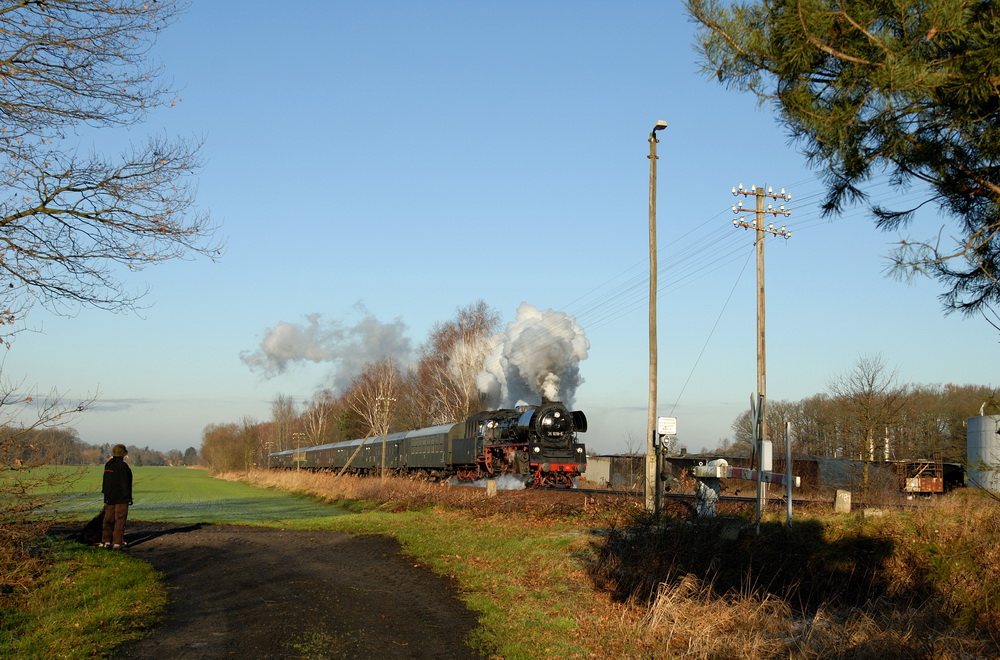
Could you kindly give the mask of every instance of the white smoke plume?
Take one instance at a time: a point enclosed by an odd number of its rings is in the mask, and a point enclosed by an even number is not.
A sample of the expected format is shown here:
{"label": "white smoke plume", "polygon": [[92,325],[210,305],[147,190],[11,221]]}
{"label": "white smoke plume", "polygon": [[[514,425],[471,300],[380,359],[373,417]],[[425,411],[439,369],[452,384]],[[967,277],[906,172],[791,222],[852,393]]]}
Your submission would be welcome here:
{"label": "white smoke plume", "polygon": [[[496,483],[497,489],[502,491],[515,490],[526,490],[526,480],[512,474],[501,474],[493,479]],[[486,488],[490,479],[485,478],[470,482],[463,482],[452,476],[447,482],[448,486],[463,486],[481,488]]]}
{"label": "white smoke plume", "polygon": [[410,340],[405,336],[406,326],[399,318],[390,323],[382,323],[360,304],[355,308],[364,316],[356,323],[350,326],[339,320],[322,321],[319,314],[307,314],[305,324],[282,322],[267,330],[259,348],[255,351],[243,351],[239,358],[250,368],[269,378],[285,373],[292,364],[306,362],[334,364],[335,368],[333,383],[335,389],[341,390],[369,363],[388,357],[396,357],[404,366],[410,358],[411,350]]}
{"label": "white smoke plume", "polygon": [[588,356],[589,343],[582,328],[576,323],[575,318],[554,310],[540,310],[526,302],[518,307],[516,320],[508,325],[504,333],[493,338],[493,350],[487,357],[477,380],[480,391],[484,393],[492,405],[502,408],[512,407],[520,402],[533,403],[543,399],[562,402],[571,408],[578,386],[584,382],[579,369],[580,362]]}

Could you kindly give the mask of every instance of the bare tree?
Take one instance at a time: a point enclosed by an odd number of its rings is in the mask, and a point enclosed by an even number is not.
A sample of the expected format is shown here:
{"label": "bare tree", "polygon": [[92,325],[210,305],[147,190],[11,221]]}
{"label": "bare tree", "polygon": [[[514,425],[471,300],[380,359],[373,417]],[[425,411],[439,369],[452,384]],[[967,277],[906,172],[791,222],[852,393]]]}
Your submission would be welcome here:
{"label": "bare tree", "polygon": [[786,447],[785,428],[786,422],[792,422],[794,428],[795,423],[799,416],[799,405],[785,400],[775,400],[768,402],[765,408],[767,435],[772,444],[774,457],[784,456]]}
{"label": "bare tree", "polygon": [[501,319],[500,315],[482,300],[458,310],[455,319],[435,326],[422,350],[423,356],[417,367],[417,380],[423,392],[423,408],[429,412],[431,424],[445,423],[462,419],[480,409],[481,402],[476,379],[483,367],[483,361],[489,349],[489,338],[496,333]]}
{"label": "bare tree", "polygon": [[258,422],[251,416],[243,416],[240,421],[238,430],[240,445],[242,462],[241,469],[247,471],[251,470],[258,464],[260,456],[259,455],[263,450],[262,439]]}
{"label": "bare tree", "polygon": [[279,393],[275,395],[271,405],[272,419],[271,435],[272,451],[276,452],[286,450],[286,441],[290,438],[291,427],[297,415],[294,399],[290,396]]}
{"label": "bare tree", "polygon": [[386,442],[391,423],[392,404],[396,401],[398,385],[401,379],[398,365],[393,358],[385,358],[378,362],[369,364],[355,380],[345,397],[352,410],[363,420],[366,427],[365,438],[358,446],[339,474],[343,474],[348,468],[362,448],[369,437],[382,436],[382,475],[385,476]]}
{"label": "bare tree", "polygon": [[799,402],[799,416],[793,428],[796,446],[799,452],[827,456],[835,456],[842,445],[840,435],[841,424],[839,418],[837,405],[830,396],[824,393],[807,398]]}
{"label": "bare tree", "polygon": [[242,455],[239,436],[239,425],[231,423],[226,424],[211,424],[205,427],[202,434],[202,444],[199,452],[205,465],[212,470],[220,472],[238,469],[241,462]]}
{"label": "bare tree", "polygon": [[127,292],[118,265],[134,272],[155,263],[196,254],[215,255],[218,248],[205,243],[215,231],[204,214],[191,214],[194,201],[188,178],[199,169],[198,144],[156,137],[117,156],[79,153],[75,143],[82,133],[96,128],[128,126],[142,121],[152,108],[177,102],[170,90],[158,84],[160,70],[149,64],[148,54],[158,31],[172,23],[185,6],[175,1],[118,0],[96,3],[84,0],[56,0],[45,2],[13,1],[0,10],[0,80],[0,191],[0,226],[2,233],[0,268],[5,283],[0,309],[24,311],[36,299],[57,312],[80,305],[116,310],[132,309],[144,292]]}
{"label": "bare tree", "polygon": [[869,464],[875,460],[876,450],[876,439],[881,437],[885,428],[896,424],[909,396],[908,387],[896,385],[896,372],[888,370],[880,355],[862,356],[853,370],[834,379],[829,386],[836,400],[842,404],[849,415],[844,421],[853,429],[852,451],[864,461],[864,489],[868,487]]}
{"label": "bare tree", "polygon": [[[83,152],[78,145],[95,130],[140,124],[151,109],[175,103],[178,97],[159,82],[161,71],[150,63],[149,53],[159,31],[173,22],[186,5],[174,0],[105,0],[13,0],[0,6],[0,278],[0,344],[8,347],[33,304],[40,303],[58,314],[87,306],[114,311],[134,310],[145,292],[126,290],[125,274],[164,261],[200,255],[215,257],[220,247],[210,244],[214,229],[206,214],[196,211],[189,179],[199,170],[199,142],[153,137],[116,155]],[[15,454],[28,429],[56,423],[67,414],[87,410],[89,402],[67,406],[52,396],[36,409],[38,420],[0,438],[0,454]],[[39,504],[28,488],[31,479],[19,479],[22,488],[10,504],[26,512]],[[0,386],[0,409],[28,402],[33,397]],[[4,514],[2,528],[13,529],[18,519]],[[0,575],[15,560],[0,557]]]}
{"label": "bare tree", "polygon": [[[799,405],[783,400],[769,401],[765,408],[767,435],[767,439],[771,441],[775,455],[783,452],[785,443],[785,421],[794,421],[798,418],[799,410]],[[752,412],[748,409],[736,418],[731,427],[734,433],[734,440],[728,444],[728,449],[732,451],[752,451],[754,438],[753,419]]]}
{"label": "bare tree", "polygon": [[634,435],[631,431],[627,431],[624,438],[625,449],[627,455],[636,455],[645,453],[646,449],[645,440],[644,436],[641,438]]}
{"label": "bare tree", "polygon": [[327,388],[316,393],[303,414],[303,422],[309,445],[323,444],[325,436],[332,431],[334,409],[334,398],[332,392]]}

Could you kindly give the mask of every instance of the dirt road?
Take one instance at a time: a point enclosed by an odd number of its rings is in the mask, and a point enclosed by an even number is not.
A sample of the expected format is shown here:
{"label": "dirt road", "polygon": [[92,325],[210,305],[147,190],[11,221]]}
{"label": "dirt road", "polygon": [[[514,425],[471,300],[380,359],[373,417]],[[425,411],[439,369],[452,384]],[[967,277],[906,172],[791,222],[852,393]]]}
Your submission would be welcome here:
{"label": "dirt road", "polygon": [[456,599],[453,584],[402,556],[395,540],[377,536],[354,536],[331,532],[288,531],[257,527],[130,522],[126,535],[130,554],[146,561],[165,574],[170,601],[164,619],[153,632],[118,649],[115,659],[183,660],[238,657],[242,660],[273,658],[380,658],[421,658],[460,659],[481,657],[464,644],[465,636],[477,625],[477,616]]}

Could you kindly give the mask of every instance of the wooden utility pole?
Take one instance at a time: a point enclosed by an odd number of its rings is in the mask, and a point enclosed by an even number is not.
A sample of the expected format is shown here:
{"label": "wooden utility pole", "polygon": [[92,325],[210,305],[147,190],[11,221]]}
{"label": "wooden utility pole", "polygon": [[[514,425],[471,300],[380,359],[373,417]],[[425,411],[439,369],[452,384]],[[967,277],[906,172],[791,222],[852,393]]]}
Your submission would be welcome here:
{"label": "wooden utility pole", "polygon": [[756,195],[756,208],[755,215],[756,235],[755,239],[756,255],[756,280],[757,302],[756,310],[757,324],[757,391],[759,396],[760,436],[763,440],[766,436],[766,352],[765,329],[764,245],[765,234],[763,228],[765,198],[761,188]]}
{"label": "wooden utility pole", "polygon": [[[765,216],[770,215],[790,216],[791,211],[782,204],[776,210],[771,203],[766,203],[767,198],[790,202],[791,196],[782,189],[778,194],[773,193],[773,189],[753,186],[748,192],[740,183],[739,188],[733,188],[732,193],[737,196],[755,196],[755,218],[748,224],[743,217],[733,220],[734,226],[755,230],[756,264],[757,333],[757,385],[755,434],[752,453],[756,455],[758,476],[765,470],[761,463],[763,443],[767,437],[766,414],[766,361],[765,316],[764,239],[768,233],[786,238],[790,238],[791,232],[783,225],[777,230],[771,222],[765,228]],[[758,512],[758,525],[762,498],[762,484],[758,479],[757,490]],[[735,214],[743,211],[743,203],[741,199],[732,209]]]}

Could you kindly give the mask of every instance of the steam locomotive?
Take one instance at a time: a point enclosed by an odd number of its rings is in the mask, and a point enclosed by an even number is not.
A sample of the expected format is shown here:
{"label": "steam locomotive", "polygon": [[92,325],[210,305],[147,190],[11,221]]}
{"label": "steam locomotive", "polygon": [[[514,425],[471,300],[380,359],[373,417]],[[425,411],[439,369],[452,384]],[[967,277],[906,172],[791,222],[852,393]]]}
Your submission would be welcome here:
{"label": "steam locomotive", "polygon": [[[464,482],[510,475],[522,480],[527,486],[546,487],[572,487],[575,479],[585,472],[587,460],[584,445],[577,442],[576,434],[587,431],[587,418],[582,411],[569,411],[562,403],[543,401],[541,405],[480,412],[463,422],[389,434],[385,438],[385,467],[395,472],[420,475],[439,480],[454,478]],[[269,457],[270,467],[338,471],[347,466],[347,472],[358,474],[378,472],[383,464],[383,437],[369,437],[272,453]]]}

